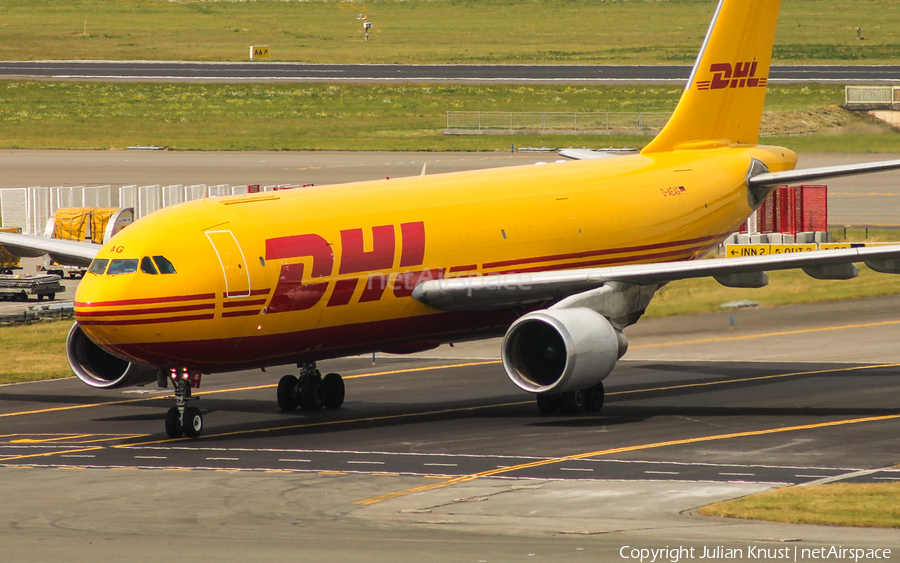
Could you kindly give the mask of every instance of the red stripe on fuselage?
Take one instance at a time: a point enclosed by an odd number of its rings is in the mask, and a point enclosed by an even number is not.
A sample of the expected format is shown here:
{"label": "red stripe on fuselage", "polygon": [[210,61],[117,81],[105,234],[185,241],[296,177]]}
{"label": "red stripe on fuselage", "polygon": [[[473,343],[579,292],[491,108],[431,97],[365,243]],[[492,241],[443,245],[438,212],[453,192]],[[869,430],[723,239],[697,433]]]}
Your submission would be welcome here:
{"label": "red stripe on fuselage", "polygon": [[135,305],[186,301],[215,299],[215,293],[206,293],[204,294],[198,294],[190,295],[149,298],[122,300],[95,302],[75,302],[75,307],[101,307],[112,306]]}
{"label": "red stripe on fuselage", "polygon": [[493,272],[487,275],[502,274],[528,273],[537,272],[583,268],[593,266],[609,265],[611,266],[632,264],[643,260],[652,259],[667,258],[680,257],[680,259],[689,259],[697,253],[705,248],[705,246],[698,246],[690,248],[657,253],[636,255],[578,262],[535,267],[522,269],[517,269],[497,272]]}
{"label": "red stripe on fuselage", "polygon": [[257,315],[260,311],[260,309],[252,309],[254,310],[237,311],[233,311],[223,312],[221,316],[224,318],[235,317],[248,316],[252,316]]}
{"label": "red stripe on fuselage", "polygon": [[477,264],[469,264],[471,265],[455,266],[449,268],[449,272],[451,273],[477,270],[478,268]]}
{"label": "red stripe on fuselage", "polygon": [[223,305],[224,308],[231,308],[242,307],[263,305],[266,303],[266,299],[259,299],[257,300],[251,300],[236,302],[225,302]]}
{"label": "red stripe on fuselage", "polygon": [[166,367],[189,365],[205,373],[223,372],[341,357],[389,349],[396,349],[424,341],[458,342],[503,335],[514,319],[533,308],[484,312],[450,312],[314,329],[271,335],[255,335],[206,340],[121,344],[105,347],[124,358]]}
{"label": "red stripe on fuselage", "polygon": [[[493,262],[484,264],[484,269],[489,269],[516,265],[555,261],[608,255],[638,252],[650,250],[703,243],[719,238],[722,235],[715,235],[713,236],[701,237],[693,239],[628,247],[587,251],[575,253],[571,253]],[[525,271],[535,271],[533,270],[522,270]]]}
{"label": "red stripe on fuselage", "polygon": [[214,314],[205,314],[203,315],[169,317],[146,319],[116,320],[87,320],[83,321],[79,320],[78,324],[83,326],[100,325],[108,326],[113,325],[119,326],[126,325],[144,325],[149,324],[172,323],[200,320],[210,320],[214,318]]}
{"label": "red stripe on fuselage", "polygon": [[76,319],[88,317],[122,316],[135,315],[145,315],[169,313],[202,310],[216,308],[214,303],[190,305],[175,307],[150,308],[138,309],[125,309],[97,311],[75,311]]}

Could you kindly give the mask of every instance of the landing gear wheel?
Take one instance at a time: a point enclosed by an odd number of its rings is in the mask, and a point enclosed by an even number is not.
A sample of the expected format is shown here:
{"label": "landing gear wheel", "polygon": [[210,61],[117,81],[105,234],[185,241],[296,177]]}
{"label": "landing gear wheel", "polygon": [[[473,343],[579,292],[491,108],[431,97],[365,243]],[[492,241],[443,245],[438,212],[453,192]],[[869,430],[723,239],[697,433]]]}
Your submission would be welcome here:
{"label": "landing gear wheel", "polygon": [[335,409],[340,408],[343,403],[345,395],[345,387],[342,377],[336,373],[330,373],[324,376],[322,382],[324,390],[324,399],[323,403],[326,408],[331,409]]}
{"label": "landing gear wheel", "polygon": [[556,413],[558,409],[558,395],[550,393],[548,394],[537,394],[536,399],[537,405],[541,413],[548,415],[552,415]]}
{"label": "landing gear wheel", "polygon": [[191,374],[185,367],[180,373],[172,370],[172,382],[175,388],[175,406],[167,411],[165,422],[166,434],[172,438],[178,438],[184,435],[193,438],[199,437],[202,431],[203,425],[202,416],[198,408],[187,407],[188,402],[194,400],[191,396]]}
{"label": "landing gear wheel", "polygon": [[190,438],[196,438],[201,435],[203,428],[203,418],[199,409],[195,407],[189,407],[185,409],[183,417],[183,429],[186,436]]}
{"label": "landing gear wheel", "polygon": [[299,401],[297,395],[298,384],[299,382],[298,378],[292,375],[285,375],[279,381],[277,389],[277,402],[280,409],[284,411],[293,411],[297,409],[299,405]]}
{"label": "landing gear wheel", "polygon": [[172,438],[179,438],[183,435],[183,431],[179,413],[177,407],[172,407],[166,412],[165,424],[166,434]]}
{"label": "landing gear wheel", "polygon": [[585,393],[581,390],[573,390],[571,391],[567,391],[560,394],[559,407],[563,413],[572,415],[584,412],[585,408]]}
{"label": "landing gear wheel", "polygon": [[585,403],[585,410],[588,412],[599,412],[604,404],[605,394],[603,383],[601,382],[594,386],[585,390],[585,394],[586,398]]}
{"label": "landing gear wheel", "polygon": [[302,410],[308,411],[312,411],[321,409],[323,405],[325,396],[325,389],[320,375],[316,374],[303,377],[300,383],[300,406]]}

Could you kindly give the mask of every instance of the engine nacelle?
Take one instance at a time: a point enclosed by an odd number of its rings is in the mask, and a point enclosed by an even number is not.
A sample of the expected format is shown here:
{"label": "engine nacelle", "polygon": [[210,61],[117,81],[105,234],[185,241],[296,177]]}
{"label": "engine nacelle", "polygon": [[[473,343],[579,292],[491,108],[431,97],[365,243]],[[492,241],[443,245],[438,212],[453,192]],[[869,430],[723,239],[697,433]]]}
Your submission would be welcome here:
{"label": "engine nacelle", "polygon": [[586,389],[600,383],[612,370],[616,362],[627,350],[627,341],[625,336],[614,328],[606,318],[591,309],[583,308],[541,310],[524,315],[512,324],[503,340],[501,354],[504,367],[511,380],[521,389],[534,393],[558,393],[571,390]]}
{"label": "engine nacelle", "polygon": [[68,335],[66,346],[69,365],[79,379],[91,387],[109,389],[146,384],[157,380],[157,368],[153,366],[128,362],[110,354],[89,339],[79,325],[74,323]]}

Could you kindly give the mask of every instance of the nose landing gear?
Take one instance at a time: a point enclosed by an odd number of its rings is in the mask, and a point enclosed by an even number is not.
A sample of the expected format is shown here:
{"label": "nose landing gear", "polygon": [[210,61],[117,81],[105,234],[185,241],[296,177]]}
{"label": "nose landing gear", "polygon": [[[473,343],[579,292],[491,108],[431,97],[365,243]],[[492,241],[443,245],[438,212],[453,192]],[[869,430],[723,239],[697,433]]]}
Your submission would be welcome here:
{"label": "nose landing gear", "polygon": [[183,435],[193,439],[201,435],[203,428],[203,417],[199,408],[186,406],[189,400],[196,400],[191,397],[191,390],[193,386],[199,387],[200,375],[185,368],[181,370],[174,369],[170,371],[175,390],[175,398],[176,406],[169,409],[166,414],[165,427],[167,435],[172,438],[178,438]]}
{"label": "nose landing gear", "polygon": [[345,392],[344,383],[342,377],[335,373],[329,373],[323,377],[317,368],[315,362],[303,362],[298,365],[300,372],[300,377],[289,375],[283,376],[279,382],[277,390],[277,402],[280,409],[286,411],[292,411],[298,408],[307,411],[315,411],[323,407],[331,409],[339,408],[343,404]]}

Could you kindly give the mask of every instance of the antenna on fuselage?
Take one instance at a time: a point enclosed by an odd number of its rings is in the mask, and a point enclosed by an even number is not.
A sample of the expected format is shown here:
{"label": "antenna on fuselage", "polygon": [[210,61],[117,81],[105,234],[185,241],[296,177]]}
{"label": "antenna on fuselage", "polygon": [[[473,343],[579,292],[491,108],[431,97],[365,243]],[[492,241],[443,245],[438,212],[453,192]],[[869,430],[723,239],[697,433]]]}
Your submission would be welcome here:
{"label": "antenna on fuselage", "polygon": [[423,166],[423,168],[421,172],[420,176],[425,176],[426,172],[427,165],[427,161]]}

